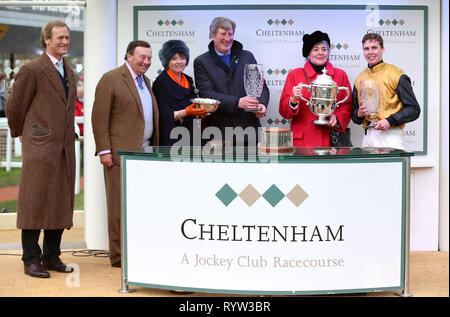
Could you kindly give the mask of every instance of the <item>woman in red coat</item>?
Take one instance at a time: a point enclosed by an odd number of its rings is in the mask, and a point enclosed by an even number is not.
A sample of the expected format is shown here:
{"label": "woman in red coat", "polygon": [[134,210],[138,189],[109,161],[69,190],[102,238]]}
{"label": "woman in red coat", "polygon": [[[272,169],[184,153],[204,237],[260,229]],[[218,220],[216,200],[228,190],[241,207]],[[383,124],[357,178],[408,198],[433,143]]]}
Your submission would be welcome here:
{"label": "woman in red coat", "polygon": [[[288,74],[285,85],[282,92],[279,107],[279,111],[282,116],[287,119],[292,119],[291,124],[294,140],[294,146],[299,147],[330,147],[330,141],[329,128],[344,132],[351,118],[351,104],[352,100],[351,95],[352,90],[346,73],[342,70],[334,67],[328,60],[330,49],[330,40],[327,34],[320,31],[316,31],[311,34],[305,34],[303,37],[303,55],[307,60],[303,68],[297,68],[293,70]],[[306,75],[308,76],[311,83],[322,73],[323,68],[326,68],[326,72],[339,87],[348,87],[350,95],[347,100],[339,105],[328,119],[330,126],[317,125],[312,122],[318,118],[311,111],[305,101],[300,98],[302,95],[306,100],[310,100],[310,92],[305,88],[297,86],[301,83],[309,85]],[[347,91],[341,91],[337,96],[337,102],[346,98]]]}

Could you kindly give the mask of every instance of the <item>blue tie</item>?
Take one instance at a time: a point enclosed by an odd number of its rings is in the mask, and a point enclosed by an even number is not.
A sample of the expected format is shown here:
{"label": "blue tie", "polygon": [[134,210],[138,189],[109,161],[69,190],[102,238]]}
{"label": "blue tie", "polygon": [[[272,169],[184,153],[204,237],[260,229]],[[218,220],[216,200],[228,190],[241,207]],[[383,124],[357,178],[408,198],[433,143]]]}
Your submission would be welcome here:
{"label": "blue tie", "polygon": [[59,73],[60,73],[63,78],[64,78],[64,70],[62,61],[58,61],[57,64]]}
{"label": "blue tie", "polygon": [[143,89],[143,80],[142,76],[137,76],[136,78],[138,83],[138,87],[141,89]]}

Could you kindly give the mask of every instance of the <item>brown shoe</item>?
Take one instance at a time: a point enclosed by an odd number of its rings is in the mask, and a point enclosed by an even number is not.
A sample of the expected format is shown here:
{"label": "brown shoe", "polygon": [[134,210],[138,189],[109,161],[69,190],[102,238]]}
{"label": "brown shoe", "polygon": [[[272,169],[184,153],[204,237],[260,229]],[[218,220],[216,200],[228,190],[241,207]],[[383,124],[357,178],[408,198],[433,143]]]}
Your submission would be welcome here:
{"label": "brown shoe", "polygon": [[63,273],[70,273],[74,271],[75,270],[71,267],[68,267],[58,258],[53,260],[47,261],[43,261],[42,264],[43,267],[48,270],[52,270]]}
{"label": "brown shoe", "polygon": [[50,276],[49,272],[41,265],[41,263],[36,262],[24,267],[24,273],[32,277],[43,278],[49,278]]}
{"label": "brown shoe", "polygon": [[170,290],[169,293],[176,295],[187,295],[195,293],[191,291],[173,290]]}

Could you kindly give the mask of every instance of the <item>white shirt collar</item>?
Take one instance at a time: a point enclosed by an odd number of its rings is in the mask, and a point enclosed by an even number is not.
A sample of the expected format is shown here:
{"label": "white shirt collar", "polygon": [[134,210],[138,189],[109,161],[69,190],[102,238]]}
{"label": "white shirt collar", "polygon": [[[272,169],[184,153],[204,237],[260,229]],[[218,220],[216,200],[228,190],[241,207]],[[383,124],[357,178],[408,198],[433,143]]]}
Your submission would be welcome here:
{"label": "white shirt collar", "polygon": [[130,72],[133,79],[134,79],[135,81],[138,76],[133,70],[128,63],[127,61],[126,64]]}
{"label": "white shirt collar", "polygon": [[62,61],[62,57],[60,60],[57,59],[53,56],[47,52],[46,53],[51,60],[52,62],[55,66],[56,67],[58,68],[56,64],[57,62]]}
{"label": "white shirt collar", "polygon": [[223,54],[221,53],[214,48],[218,56],[225,56],[230,55],[231,51],[227,52],[229,53]]}

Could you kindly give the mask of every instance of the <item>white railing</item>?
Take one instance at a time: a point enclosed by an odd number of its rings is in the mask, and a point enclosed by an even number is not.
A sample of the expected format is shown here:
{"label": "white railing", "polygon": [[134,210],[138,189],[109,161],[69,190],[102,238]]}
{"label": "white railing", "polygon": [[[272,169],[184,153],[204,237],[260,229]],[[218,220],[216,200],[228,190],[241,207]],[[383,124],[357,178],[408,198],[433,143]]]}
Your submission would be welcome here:
{"label": "white railing", "polygon": [[[22,168],[22,162],[13,158],[21,157],[22,153],[22,149],[21,144],[18,138],[13,138],[11,137],[7,121],[7,118],[0,118],[0,167],[6,167],[6,171],[10,171],[12,167],[13,168]],[[81,163],[81,142],[83,142],[83,137],[81,136],[75,143],[76,168],[75,189],[75,194],[80,194],[80,185]],[[75,132],[79,135],[80,133],[78,125],[80,123],[84,123],[84,117],[75,117]]]}

